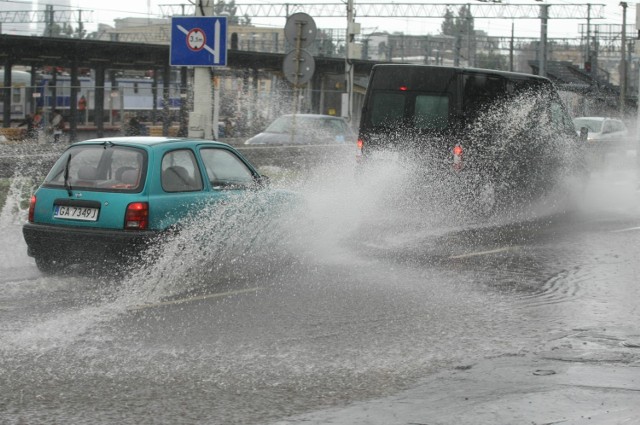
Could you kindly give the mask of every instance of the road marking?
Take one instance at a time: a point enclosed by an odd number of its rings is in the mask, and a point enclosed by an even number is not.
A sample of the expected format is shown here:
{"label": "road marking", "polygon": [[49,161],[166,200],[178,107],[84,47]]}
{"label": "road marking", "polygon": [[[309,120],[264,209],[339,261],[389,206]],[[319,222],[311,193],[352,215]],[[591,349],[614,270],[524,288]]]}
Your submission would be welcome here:
{"label": "road marking", "polygon": [[127,310],[132,311],[138,311],[146,309],[179,304],[195,301],[203,300],[207,299],[220,298],[228,296],[258,291],[265,288],[258,287],[254,288],[250,288],[241,290],[231,291],[221,293],[217,293],[193,297],[162,302],[151,304],[147,304],[132,306],[128,307]]}
{"label": "road marking", "polygon": [[492,250],[474,252],[463,254],[458,255],[450,256],[449,259],[459,259],[486,255],[504,252],[517,248],[516,246],[509,246]]}
{"label": "road marking", "polygon": [[631,231],[635,231],[640,230],[640,227],[634,227],[630,228],[622,229],[610,231],[612,233],[619,233]]}

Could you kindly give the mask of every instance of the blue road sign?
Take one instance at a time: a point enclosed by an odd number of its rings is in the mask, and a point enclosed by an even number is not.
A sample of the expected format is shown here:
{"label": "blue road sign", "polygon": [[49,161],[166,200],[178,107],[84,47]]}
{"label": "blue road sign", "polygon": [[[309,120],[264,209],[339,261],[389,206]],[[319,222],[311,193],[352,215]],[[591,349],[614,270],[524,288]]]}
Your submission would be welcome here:
{"label": "blue road sign", "polygon": [[226,66],[227,48],[227,17],[173,17],[171,27],[170,65],[175,66]]}

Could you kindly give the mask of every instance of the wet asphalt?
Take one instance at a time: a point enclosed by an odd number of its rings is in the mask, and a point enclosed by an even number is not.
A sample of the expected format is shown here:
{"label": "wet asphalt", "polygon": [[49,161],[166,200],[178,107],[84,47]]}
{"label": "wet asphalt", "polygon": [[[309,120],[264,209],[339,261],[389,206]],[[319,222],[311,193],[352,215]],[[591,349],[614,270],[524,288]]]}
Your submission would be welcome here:
{"label": "wet asphalt", "polygon": [[[302,188],[310,209],[252,238],[248,252],[242,238],[231,244],[211,233],[211,245],[227,245],[214,256],[182,244],[166,248],[159,263],[141,264],[124,279],[106,272],[94,276],[73,268],[58,276],[42,276],[26,253],[19,230],[26,213],[10,197],[0,217],[2,233],[0,289],[0,423],[46,423],[367,424],[615,424],[640,422],[640,307],[640,196],[635,168],[610,166],[595,171],[576,208],[569,211],[548,204],[483,221],[467,222],[456,216],[424,210],[423,205],[394,202],[384,193],[363,197],[345,181],[340,195],[324,189],[327,176]],[[246,224],[235,233],[247,234],[256,229]],[[201,224],[193,229],[195,235],[207,228]]]}

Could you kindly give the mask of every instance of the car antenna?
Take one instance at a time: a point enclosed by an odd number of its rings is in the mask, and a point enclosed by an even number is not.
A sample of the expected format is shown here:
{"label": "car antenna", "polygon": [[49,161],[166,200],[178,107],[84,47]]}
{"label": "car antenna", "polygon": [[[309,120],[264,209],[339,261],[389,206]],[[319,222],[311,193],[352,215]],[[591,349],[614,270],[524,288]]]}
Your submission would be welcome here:
{"label": "car antenna", "polygon": [[71,153],[70,153],[66,162],[64,173],[64,186],[67,190],[69,196],[72,196],[72,189],[70,184],[69,183],[69,174],[70,162],[72,157]]}

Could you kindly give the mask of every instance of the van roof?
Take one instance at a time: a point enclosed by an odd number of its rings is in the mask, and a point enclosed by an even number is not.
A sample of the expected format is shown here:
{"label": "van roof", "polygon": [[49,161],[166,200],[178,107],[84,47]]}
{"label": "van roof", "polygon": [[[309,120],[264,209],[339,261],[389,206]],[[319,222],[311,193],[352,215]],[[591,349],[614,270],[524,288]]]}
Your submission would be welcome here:
{"label": "van roof", "polygon": [[377,64],[373,66],[373,70],[380,68],[412,68],[428,70],[428,69],[449,70],[453,72],[457,72],[471,74],[486,74],[499,75],[508,78],[521,78],[534,79],[542,81],[550,81],[549,79],[538,75],[514,72],[489,69],[446,66],[436,65],[409,64]]}

